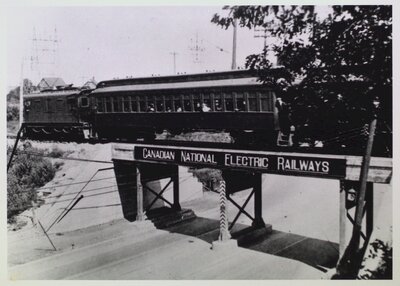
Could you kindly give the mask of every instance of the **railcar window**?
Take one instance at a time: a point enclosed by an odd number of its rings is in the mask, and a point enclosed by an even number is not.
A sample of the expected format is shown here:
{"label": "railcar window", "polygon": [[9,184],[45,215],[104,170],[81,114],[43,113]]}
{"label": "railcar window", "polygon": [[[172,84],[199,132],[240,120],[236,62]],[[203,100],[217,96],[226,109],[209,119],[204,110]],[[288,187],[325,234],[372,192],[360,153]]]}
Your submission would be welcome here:
{"label": "railcar window", "polygon": [[97,112],[104,112],[104,109],[103,98],[96,98],[96,102]]}
{"label": "railcar window", "polygon": [[45,112],[49,112],[50,100],[51,99],[46,99],[45,102],[45,111],[44,109]]}
{"label": "railcar window", "polygon": [[120,97],[114,97],[112,98],[113,106],[113,112],[120,112],[122,111],[121,104],[119,98]]}
{"label": "railcar window", "polygon": [[203,102],[207,107],[211,108],[211,102],[210,95],[206,94],[208,95],[203,95]]}
{"label": "railcar window", "polygon": [[146,112],[147,108],[145,99],[143,98],[142,97],[139,101],[140,112]]}
{"label": "railcar window", "polygon": [[173,110],[173,102],[172,98],[168,97],[166,99],[165,97],[166,112],[172,112]]}
{"label": "railcar window", "polygon": [[80,98],[81,102],[81,107],[87,107],[89,106],[89,102],[87,97],[82,97]]}
{"label": "railcar window", "polygon": [[135,96],[131,96],[130,98],[131,110],[133,112],[137,112],[138,110],[138,106],[137,101]]}
{"label": "railcar window", "polygon": [[53,105],[55,105],[49,97],[47,100],[46,98],[45,105],[45,112],[54,112],[55,110],[55,106]]}
{"label": "railcar window", "polygon": [[233,99],[232,94],[226,94],[225,97],[225,110],[228,111],[232,111],[234,110],[233,103]]}
{"label": "railcar window", "polygon": [[222,111],[222,104],[221,95],[217,94],[219,95],[214,95],[214,101],[215,111]]}
{"label": "railcar window", "polygon": [[111,99],[109,98],[105,98],[105,112],[112,112],[111,103]]}
{"label": "railcar window", "polygon": [[190,96],[188,95],[184,95],[183,97],[184,111],[192,111],[191,104]]}
{"label": "railcar window", "polygon": [[69,111],[73,111],[76,107],[76,99],[74,98],[69,98],[67,99],[67,103],[69,110]]}
{"label": "railcar window", "polygon": [[149,112],[154,112],[155,110],[155,101],[153,96],[148,96],[147,99],[147,106],[146,111]]}
{"label": "railcar window", "polygon": [[41,109],[42,106],[40,98],[39,100],[34,100],[34,101],[33,105],[34,103],[33,109],[37,111],[41,111],[42,107]]}
{"label": "railcar window", "polygon": [[193,103],[194,111],[201,111],[201,105],[200,94],[196,94],[194,95],[193,96]]}
{"label": "railcar window", "polygon": [[180,96],[174,96],[174,102],[175,112],[182,112],[182,105]]}
{"label": "railcar window", "polygon": [[64,104],[64,100],[62,99],[57,99],[56,104],[56,110],[59,111],[63,111]]}
{"label": "railcar window", "polygon": [[124,96],[123,99],[123,112],[130,112],[130,98],[128,96]]}
{"label": "railcar window", "polygon": [[246,102],[244,97],[243,94],[237,94],[236,97],[236,109],[234,110],[239,111],[246,111]]}
{"label": "railcar window", "polygon": [[270,94],[268,93],[266,94],[260,94],[261,110],[262,111],[272,111],[272,106],[270,98]]}
{"label": "railcar window", "polygon": [[161,97],[157,97],[156,100],[156,108],[158,112],[164,112],[164,105],[163,98]]}
{"label": "railcar window", "polygon": [[249,111],[257,111],[257,99],[255,94],[253,93],[248,95],[248,105]]}

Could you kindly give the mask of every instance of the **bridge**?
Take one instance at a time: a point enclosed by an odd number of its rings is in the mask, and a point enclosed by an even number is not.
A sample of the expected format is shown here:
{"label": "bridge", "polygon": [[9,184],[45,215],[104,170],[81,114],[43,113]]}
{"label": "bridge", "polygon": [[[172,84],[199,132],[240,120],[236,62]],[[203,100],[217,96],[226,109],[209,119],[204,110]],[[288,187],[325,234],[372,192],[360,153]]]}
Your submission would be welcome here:
{"label": "bridge", "polygon": [[[240,215],[244,214],[252,220],[252,225],[247,231],[249,235],[267,234],[272,230],[272,226],[265,223],[262,214],[262,174],[266,173],[290,176],[303,176],[323,178],[340,181],[340,200],[338,212],[340,221],[339,248],[340,256],[342,256],[347,245],[346,236],[346,222],[347,218],[354,224],[354,219],[348,211],[356,205],[354,198],[360,187],[360,179],[363,157],[359,156],[327,154],[282,152],[199,147],[199,143],[193,146],[189,142],[185,145],[175,146],[172,141],[170,145],[145,144],[139,143],[133,144],[115,143],[112,147],[112,157],[124,214],[127,219],[145,222],[145,213],[157,206],[157,201],[161,201],[170,206],[170,210],[176,213],[176,218],[183,220],[191,217],[190,211],[181,209],[179,201],[180,192],[178,166],[185,166],[197,168],[208,168],[220,170],[221,176],[218,183],[220,196],[219,204],[220,214],[220,233],[219,240],[213,243],[213,247],[236,244],[231,238],[230,231]],[[372,157],[370,163],[367,179],[367,187],[365,201],[365,226],[362,234],[365,244],[371,235],[373,228],[373,183],[387,184],[391,182],[392,174],[392,158]],[[253,189],[243,205],[239,205],[231,198],[231,194],[250,188]],[[158,180],[167,178],[171,179],[166,187],[158,192],[148,187],[147,182]],[[229,225],[225,208],[228,199],[238,209],[238,213]],[[163,192],[173,182],[173,203],[163,197]],[[254,195],[254,215],[247,213],[245,207]]]}

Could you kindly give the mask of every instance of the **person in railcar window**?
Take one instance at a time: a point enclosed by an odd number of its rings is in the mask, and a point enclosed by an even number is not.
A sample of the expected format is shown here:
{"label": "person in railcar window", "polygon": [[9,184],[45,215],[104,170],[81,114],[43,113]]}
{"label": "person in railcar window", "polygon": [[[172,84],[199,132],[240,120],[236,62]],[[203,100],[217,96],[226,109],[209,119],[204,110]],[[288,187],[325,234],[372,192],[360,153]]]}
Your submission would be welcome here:
{"label": "person in railcar window", "polygon": [[201,102],[196,102],[196,103],[194,107],[195,111],[201,111],[202,109],[200,103]]}
{"label": "person in railcar window", "polygon": [[165,106],[166,112],[172,112],[172,106],[173,104],[172,99],[168,98],[166,98],[165,101]]}
{"label": "person in railcar window", "polygon": [[150,103],[147,108],[147,112],[154,112],[155,111],[154,104],[152,103]]}
{"label": "person in railcar window", "polygon": [[175,111],[178,112],[182,112],[182,110],[181,101],[179,97],[177,97],[174,99],[174,103]]}
{"label": "person in railcar window", "polygon": [[226,97],[225,101],[225,105],[226,111],[232,111],[234,110],[233,105],[233,99],[229,97]]}
{"label": "person in railcar window", "polygon": [[184,111],[188,111],[188,112],[192,111],[191,101],[189,96],[184,96]]}
{"label": "person in railcar window", "polygon": [[217,98],[215,101],[215,110],[218,111],[222,111],[222,107],[220,102]]}
{"label": "person in railcar window", "polygon": [[201,107],[202,112],[208,112],[212,109],[209,107],[208,107],[206,103],[202,103],[202,109]]}
{"label": "person in railcar window", "polygon": [[238,97],[236,100],[236,106],[235,111],[245,111],[246,109],[246,101],[242,98]]}

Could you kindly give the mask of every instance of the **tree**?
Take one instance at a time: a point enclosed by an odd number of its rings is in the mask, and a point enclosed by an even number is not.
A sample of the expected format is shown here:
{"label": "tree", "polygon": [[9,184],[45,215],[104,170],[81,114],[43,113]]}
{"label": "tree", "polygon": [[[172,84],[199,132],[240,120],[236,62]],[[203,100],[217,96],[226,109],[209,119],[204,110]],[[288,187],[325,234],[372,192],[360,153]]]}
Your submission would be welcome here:
{"label": "tree", "polygon": [[[231,26],[236,18],[240,27],[255,28],[265,28],[275,41],[258,54],[249,55],[246,60],[246,67],[257,71],[261,81],[275,88],[278,94],[289,106],[291,123],[296,127],[298,141],[307,139],[313,143],[317,140],[322,140],[326,145],[339,146],[361,146],[363,126],[371,120],[375,103],[379,102],[379,133],[392,130],[392,6],[363,6],[339,6],[323,7],[329,10],[326,17],[319,17],[318,9],[313,6],[226,6],[222,8],[228,12],[227,16],[214,15],[212,22],[225,28]],[[271,72],[272,63],[265,56],[268,51],[274,52],[278,58],[281,72]],[[382,143],[378,150],[391,154],[391,138],[386,143]]]}
{"label": "tree", "polygon": [[[7,101],[16,103],[19,102],[19,98],[20,86],[17,86],[17,87],[9,91],[9,92],[7,95]],[[24,79],[23,83],[24,87],[23,88],[23,92],[24,94],[28,94],[32,92],[36,91],[36,87],[33,85],[32,81],[28,79]]]}

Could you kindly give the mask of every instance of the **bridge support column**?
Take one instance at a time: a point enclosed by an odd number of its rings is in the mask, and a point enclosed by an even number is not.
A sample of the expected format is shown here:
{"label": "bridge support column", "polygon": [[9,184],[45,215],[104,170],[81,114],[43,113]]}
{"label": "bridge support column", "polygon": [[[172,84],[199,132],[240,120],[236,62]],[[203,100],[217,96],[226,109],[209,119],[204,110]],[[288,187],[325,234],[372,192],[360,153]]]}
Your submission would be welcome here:
{"label": "bridge support column", "polygon": [[137,212],[136,221],[144,221],[145,219],[143,208],[143,188],[142,184],[141,177],[140,165],[138,163],[136,166],[136,179],[137,189],[136,187],[137,195]]}
{"label": "bridge support column", "polygon": [[226,185],[225,180],[221,179],[219,183],[219,191],[220,199],[219,197],[220,217],[220,230],[219,237],[218,241],[214,241],[212,245],[212,249],[216,249],[230,247],[236,247],[237,245],[237,241],[235,240],[231,240],[231,235],[228,229],[229,225],[226,205],[227,207]]}
{"label": "bridge support column", "polygon": [[[355,224],[355,215],[352,217],[349,212],[349,210],[356,207],[360,189],[360,184],[358,181],[340,180],[339,226],[339,262],[344,254],[350,243],[352,231],[354,232]],[[373,230],[373,182],[366,182],[366,188],[365,197],[362,208],[363,216],[363,224],[359,234],[361,238],[359,247],[366,247]],[[353,228],[353,230],[349,230],[349,225],[348,220]]]}
{"label": "bridge support column", "polygon": [[262,217],[262,175],[261,173],[257,173],[253,176],[255,176],[254,180],[254,220],[252,224],[252,226],[256,227],[257,228],[266,226],[265,225],[265,224]]}
{"label": "bridge support column", "polygon": [[344,180],[340,180],[340,192],[339,197],[340,195],[339,210],[339,257],[342,257],[344,253],[346,245],[346,231],[347,211],[346,207],[347,193],[344,184]]}
{"label": "bridge support column", "polygon": [[228,229],[228,222],[226,206],[227,202],[226,193],[226,184],[224,180],[221,180],[219,188],[219,192],[220,196],[219,200],[220,208],[220,230],[219,241],[226,241],[230,239],[231,237],[230,233]]}
{"label": "bridge support column", "polygon": [[176,165],[176,169],[174,173],[171,177],[171,179],[173,183],[173,204],[172,208],[177,211],[180,211],[181,209],[180,203],[179,200],[180,200],[179,193],[179,167],[180,166]]}

